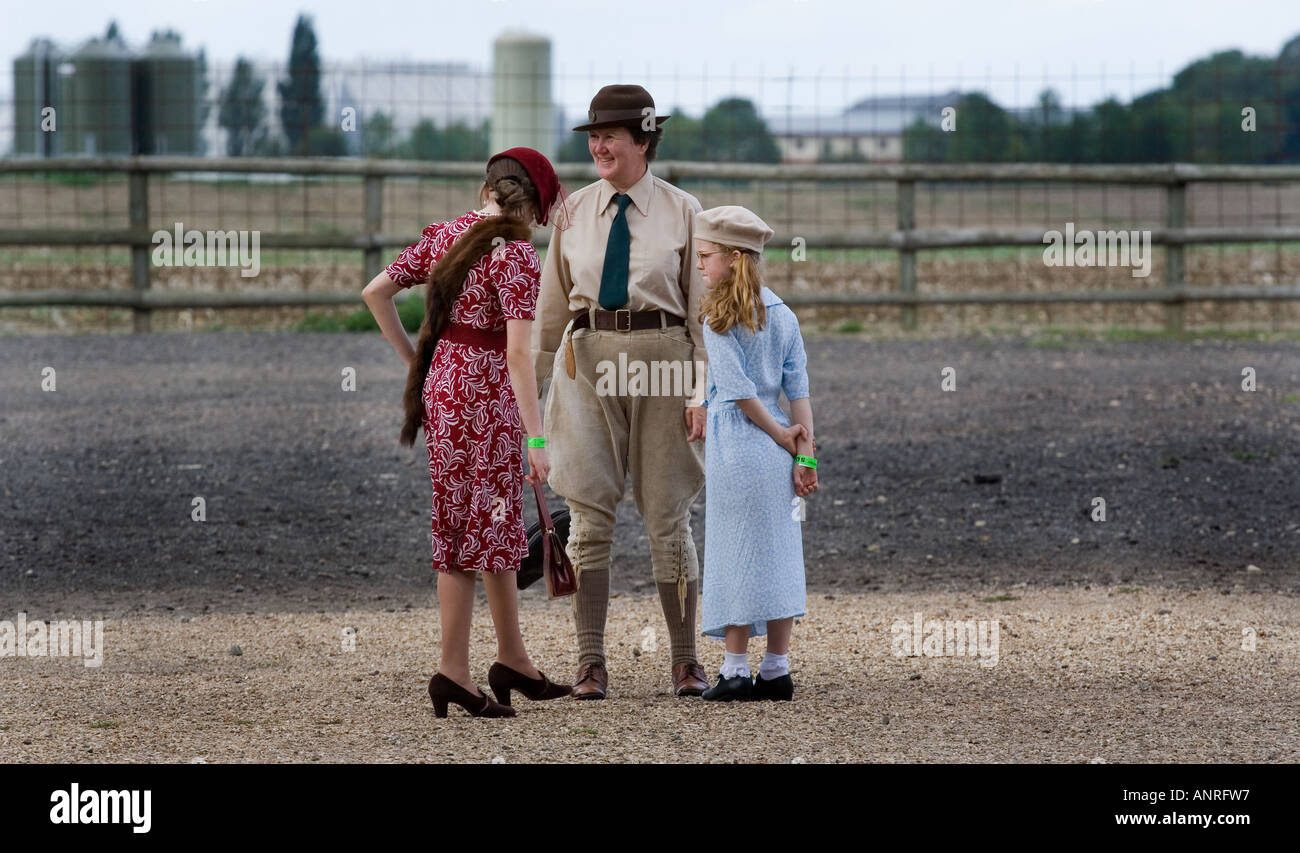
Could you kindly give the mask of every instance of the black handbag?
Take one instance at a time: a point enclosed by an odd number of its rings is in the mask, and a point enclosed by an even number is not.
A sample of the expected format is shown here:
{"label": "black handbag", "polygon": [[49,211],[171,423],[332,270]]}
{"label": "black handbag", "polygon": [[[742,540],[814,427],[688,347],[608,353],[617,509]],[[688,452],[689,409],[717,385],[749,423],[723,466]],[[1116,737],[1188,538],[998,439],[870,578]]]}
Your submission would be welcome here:
{"label": "black handbag", "polygon": [[[544,563],[544,550],[547,538],[542,521],[547,508],[545,502],[540,493],[540,487],[537,487],[539,515],[539,520],[527,528],[528,555],[523,560],[517,573],[517,588],[521,590],[529,587],[543,577]],[[567,546],[570,523],[569,510],[565,507],[549,513],[550,525],[562,548]]]}

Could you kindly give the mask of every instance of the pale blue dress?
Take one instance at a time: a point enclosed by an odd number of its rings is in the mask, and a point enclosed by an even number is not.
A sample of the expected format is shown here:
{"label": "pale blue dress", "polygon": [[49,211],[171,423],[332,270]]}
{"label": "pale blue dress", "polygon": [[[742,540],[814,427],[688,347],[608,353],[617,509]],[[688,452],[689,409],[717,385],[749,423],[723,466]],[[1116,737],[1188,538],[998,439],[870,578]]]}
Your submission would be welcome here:
{"label": "pale blue dress", "polygon": [[705,555],[703,581],[702,634],[723,638],[727,625],[749,625],[749,637],[766,634],[768,621],[805,614],[805,574],[803,565],[801,510],[792,482],[793,457],[744,414],[734,401],[756,396],[781,425],[790,426],[790,419],[777,403],[782,390],[792,400],[810,396],[805,352],[795,313],[766,286],[760,291],[766,311],[766,326],[755,334],[739,324],[719,335],[704,322],[704,341],[709,360],[707,390]]}

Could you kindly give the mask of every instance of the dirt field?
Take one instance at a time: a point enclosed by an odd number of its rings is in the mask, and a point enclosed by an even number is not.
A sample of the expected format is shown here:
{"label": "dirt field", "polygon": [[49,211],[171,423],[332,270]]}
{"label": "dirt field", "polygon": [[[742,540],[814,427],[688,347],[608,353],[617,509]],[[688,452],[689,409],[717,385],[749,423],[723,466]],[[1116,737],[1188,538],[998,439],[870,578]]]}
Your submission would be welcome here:
{"label": "dirt field", "polygon": [[[1300,762],[1300,739],[1295,718],[1300,678],[1300,625],[1293,597],[1277,594],[1096,589],[1017,590],[1014,600],[990,603],[973,593],[813,594],[794,634],[791,661],[797,686],[795,702],[727,704],[671,697],[667,649],[657,597],[626,594],[613,599],[609,626],[610,696],[603,702],[515,700],[519,715],[511,720],[475,720],[453,705],[446,720],[434,719],[425,689],[437,661],[437,609],[193,614],[141,615],[106,625],[104,666],[95,670],[71,659],[0,659],[6,707],[0,730],[0,762],[32,762],[858,762]],[[982,666],[978,657],[895,656],[893,624],[913,621],[915,612],[927,619],[997,620],[1000,638],[997,665]],[[544,672],[560,678],[575,664],[570,608],[528,591],[521,615],[532,653]],[[478,603],[471,666],[484,686],[494,647],[486,604]],[[710,671],[722,660],[719,643],[702,646]],[[1246,626],[1258,632],[1254,652],[1241,648]],[[355,652],[343,650],[342,629],[355,629]],[[750,649],[756,668],[762,642]]]}
{"label": "dirt field", "polygon": [[[401,366],[379,335],[219,334],[0,337],[0,619],[105,619],[105,663],[97,670],[68,659],[0,658],[0,761],[508,760],[1295,761],[1300,575],[1300,348],[1293,342],[1226,341],[1027,344],[1021,340],[871,341],[850,336],[810,337],[807,344],[824,486],[808,504],[804,532],[809,598],[792,657],[801,694],[792,706],[701,707],[668,696],[666,637],[642,651],[647,628],[659,630],[644,531],[628,502],[620,506],[610,635],[611,701],[522,706],[521,718],[489,731],[466,717],[434,722],[423,690],[436,660],[437,630],[428,553],[428,478],[423,449],[397,445]],[[989,668],[970,658],[893,656],[891,626],[919,612],[927,619],[998,621],[1001,659]],[[568,608],[526,592],[522,616],[539,666],[559,679],[575,664]],[[474,669],[482,678],[492,655],[490,625],[480,613],[474,643]],[[357,628],[356,652],[341,651],[342,628]],[[953,366],[958,389],[941,391],[941,370]],[[1242,368],[1254,368],[1258,390],[1242,391]],[[44,368],[55,369],[56,391],[40,390]],[[356,369],[356,391],[340,389],[347,367]],[[206,521],[191,520],[195,497],[204,498]],[[694,514],[698,544],[704,527],[702,494]],[[1106,521],[1092,520],[1096,497],[1106,500]],[[721,657],[716,645],[703,645],[710,670]]]}

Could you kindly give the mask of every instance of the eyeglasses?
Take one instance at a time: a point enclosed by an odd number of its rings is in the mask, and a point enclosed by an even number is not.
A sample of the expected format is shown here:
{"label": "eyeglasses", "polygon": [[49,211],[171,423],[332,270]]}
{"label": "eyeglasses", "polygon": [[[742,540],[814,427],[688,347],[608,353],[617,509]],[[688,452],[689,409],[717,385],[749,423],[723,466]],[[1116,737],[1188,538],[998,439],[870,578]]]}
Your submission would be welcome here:
{"label": "eyeglasses", "polygon": [[719,251],[713,251],[711,252],[696,252],[697,258],[701,261],[710,256],[722,253]]}

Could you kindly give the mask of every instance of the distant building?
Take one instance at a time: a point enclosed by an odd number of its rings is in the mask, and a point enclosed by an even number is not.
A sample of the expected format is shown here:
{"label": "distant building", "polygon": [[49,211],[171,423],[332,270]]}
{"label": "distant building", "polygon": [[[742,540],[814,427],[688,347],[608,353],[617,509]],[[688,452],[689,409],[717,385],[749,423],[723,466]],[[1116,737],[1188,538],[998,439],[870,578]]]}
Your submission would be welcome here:
{"label": "distant building", "polygon": [[861,100],[840,113],[825,115],[778,114],[765,117],[769,131],[775,138],[784,163],[810,163],[836,161],[896,162],[903,161],[903,138],[905,129],[919,119],[928,124],[939,125],[943,107],[955,106],[961,97],[959,92],[951,91],[939,95],[889,96]]}
{"label": "distant building", "polygon": [[409,133],[421,120],[432,120],[439,129],[460,122],[475,128],[490,117],[492,108],[492,81],[490,72],[475,70],[465,63],[369,63],[325,68],[322,74],[322,93],[335,120],[344,98],[354,99],[359,116],[368,117],[382,111],[392,120],[395,132],[403,135]]}

